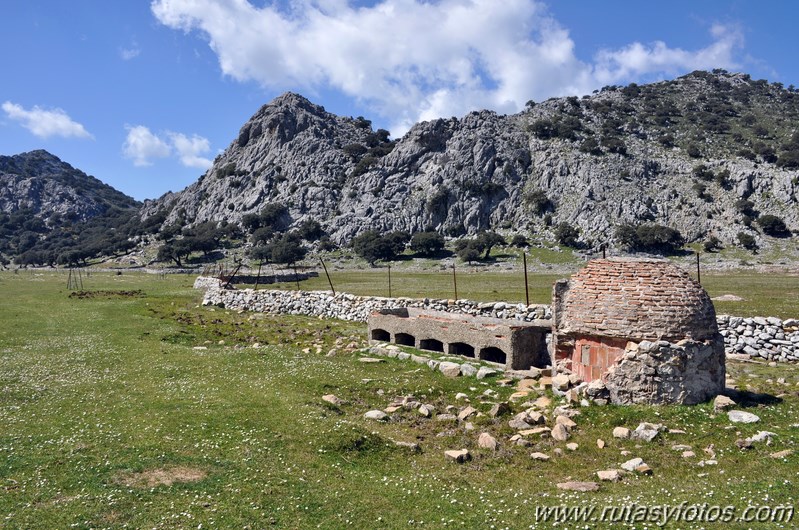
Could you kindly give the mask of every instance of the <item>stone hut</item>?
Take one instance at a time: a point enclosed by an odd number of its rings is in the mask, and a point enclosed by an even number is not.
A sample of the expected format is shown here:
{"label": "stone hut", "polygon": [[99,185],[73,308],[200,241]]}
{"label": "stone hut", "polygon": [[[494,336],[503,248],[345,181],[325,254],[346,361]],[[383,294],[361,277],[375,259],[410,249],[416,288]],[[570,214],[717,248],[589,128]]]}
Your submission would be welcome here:
{"label": "stone hut", "polygon": [[725,389],[725,359],[723,339],[718,330],[713,304],[706,291],[683,270],[664,259],[609,258],[593,260],[568,280],[557,281],[553,289],[553,365],[560,369],[566,368],[590,384],[588,390],[606,387],[611,402],[620,404],[639,403],[659,404],[664,403],[693,404],[706,401]]}

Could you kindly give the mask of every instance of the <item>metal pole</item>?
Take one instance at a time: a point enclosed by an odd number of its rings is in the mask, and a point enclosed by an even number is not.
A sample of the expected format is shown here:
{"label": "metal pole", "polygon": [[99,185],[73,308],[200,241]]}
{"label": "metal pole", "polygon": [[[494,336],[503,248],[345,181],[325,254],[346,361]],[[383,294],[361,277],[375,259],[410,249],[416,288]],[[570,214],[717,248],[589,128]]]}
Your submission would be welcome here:
{"label": "metal pole", "polygon": [[526,305],[530,306],[529,295],[528,278],[527,263],[526,256],[526,252],[523,252],[523,257],[524,275],[525,285]]}
{"label": "metal pole", "polygon": [[602,258],[605,259],[606,259],[606,247],[603,243],[602,248]]}
{"label": "metal pole", "polygon": [[454,263],[453,264],[453,279],[454,285],[455,299],[456,303],[458,299],[457,284],[456,271],[456,267]]}
{"label": "metal pole", "polygon": [[391,274],[391,267],[389,263],[388,266],[388,294],[390,299],[392,297],[392,293]]}
{"label": "metal pole", "polygon": [[326,275],[334,297],[336,296],[336,293],[332,283],[332,281],[329,274],[325,264],[321,257],[319,259],[323,267],[324,271]]}
{"label": "metal pole", "polygon": [[701,283],[700,260],[700,256],[698,251],[696,252],[695,253],[696,259],[696,263],[697,281],[700,285]]}

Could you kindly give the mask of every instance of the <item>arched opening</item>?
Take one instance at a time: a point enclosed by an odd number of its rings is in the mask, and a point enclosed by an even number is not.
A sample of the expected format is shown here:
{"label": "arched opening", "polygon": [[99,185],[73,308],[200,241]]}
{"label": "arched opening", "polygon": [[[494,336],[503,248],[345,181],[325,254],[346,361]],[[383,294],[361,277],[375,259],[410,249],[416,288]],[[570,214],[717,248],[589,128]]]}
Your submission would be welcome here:
{"label": "arched opening", "polygon": [[399,345],[402,345],[414,347],[415,345],[415,336],[405,333],[396,333],[394,342]]}
{"label": "arched opening", "polygon": [[488,347],[480,349],[480,359],[486,361],[502,364],[506,364],[506,354],[500,348],[494,347]]}
{"label": "arched opening", "polygon": [[371,333],[371,339],[377,341],[386,342],[390,342],[390,333],[385,330],[381,329],[373,329]]}
{"label": "arched opening", "polygon": [[420,342],[419,349],[440,352],[444,352],[444,345],[441,341],[434,339],[421,339]]}
{"label": "arched opening", "polygon": [[449,343],[449,354],[463,356],[473,358],[475,357],[475,351],[474,347],[465,343],[458,342],[454,343]]}

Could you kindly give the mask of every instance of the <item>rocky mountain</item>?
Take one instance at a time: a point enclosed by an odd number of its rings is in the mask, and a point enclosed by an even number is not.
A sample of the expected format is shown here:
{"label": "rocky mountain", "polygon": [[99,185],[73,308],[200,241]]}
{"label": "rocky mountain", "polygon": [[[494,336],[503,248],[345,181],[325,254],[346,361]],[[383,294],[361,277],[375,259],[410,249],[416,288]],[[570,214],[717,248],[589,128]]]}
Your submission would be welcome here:
{"label": "rocky mountain", "polygon": [[[126,234],[116,231],[127,222],[140,227],[136,216],[140,203],[97,179],[75,168],[44,150],[37,150],[12,156],[0,156],[0,261],[13,256],[18,263],[45,264],[56,263],[60,254],[64,254],[64,264],[96,254],[112,253],[116,250],[131,245]],[[73,253],[66,257],[68,251]]]}
{"label": "rocky mountain", "polygon": [[34,217],[41,219],[46,223],[53,223],[60,219],[73,222],[84,221],[106,212],[110,208],[134,208],[140,206],[137,201],[95,178],[86,174],[44,150],[37,150],[12,156],[0,156],[0,212],[12,214],[20,210],[26,210]]}
{"label": "rocky mountain", "polygon": [[611,86],[584,97],[554,98],[541,103],[529,102],[525,111],[511,116],[482,111],[455,118],[418,123],[401,138],[391,142],[387,130],[374,131],[368,119],[336,116],[296,94],[286,93],[258,110],[204,176],[184,190],[144,204],[143,217],[166,212],[168,223],[195,224],[210,220],[235,222],[273,202],[285,205],[295,226],[308,219],[318,220],[336,242],[345,243],[364,229],[420,231],[430,227],[452,237],[488,229],[550,237],[554,227],[564,223],[577,228],[582,242],[589,247],[619,243],[618,225],[660,224],[679,230],[688,241],[701,241],[713,235],[726,244],[737,244],[740,232],[768,245],[756,218],[777,215],[791,230],[799,229],[799,93],[792,87],[718,70],[692,73],[674,80],[645,85]]}

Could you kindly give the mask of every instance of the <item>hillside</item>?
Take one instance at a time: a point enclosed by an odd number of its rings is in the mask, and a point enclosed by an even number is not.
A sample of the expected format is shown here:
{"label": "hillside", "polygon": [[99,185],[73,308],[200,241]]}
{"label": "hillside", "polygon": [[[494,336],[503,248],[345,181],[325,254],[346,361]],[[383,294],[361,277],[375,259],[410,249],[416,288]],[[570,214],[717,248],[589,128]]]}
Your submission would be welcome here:
{"label": "hillside", "polygon": [[126,223],[138,224],[137,214],[140,203],[97,179],[75,168],[44,150],[37,150],[12,156],[0,156],[0,258],[6,260],[12,256],[18,264],[35,264],[74,263],[95,255],[109,254],[134,245],[120,229]]}
{"label": "hillside", "polygon": [[346,243],[364,229],[418,231],[430,227],[451,237],[491,229],[552,237],[552,228],[563,222],[579,229],[581,242],[588,248],[622,243],[616,235],[618,225],[656,223],[678,229],[688,241],[701,241],[714,235],[724,244],[738,244],[738,233],[750,234],[761,246],[770,244],[755,220],[762,215],[779,216],[791,230],[799,229],[799,133],[799,94],[791,87],[751,79],[746,74],[695,72],[677,79],[642,86],[606,87],[586,97],[554,98],[541,103],[528,102],[525,112],[504,116],[488,111],[473,112],[466,116],[419,123],[399,140],[390,141],[387,130],[374,131],[367,119],[336,116],[296,94],[287,93],[259,109],[201,179],[184,190],[144,204],[144,217],[166,209],[168,223],[195,224],[210,220],[238,222],[272,202],[287,206],[292,227],[308,219],[318,220],[337,243]]}

